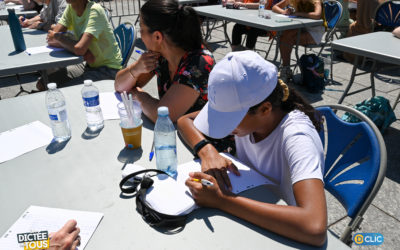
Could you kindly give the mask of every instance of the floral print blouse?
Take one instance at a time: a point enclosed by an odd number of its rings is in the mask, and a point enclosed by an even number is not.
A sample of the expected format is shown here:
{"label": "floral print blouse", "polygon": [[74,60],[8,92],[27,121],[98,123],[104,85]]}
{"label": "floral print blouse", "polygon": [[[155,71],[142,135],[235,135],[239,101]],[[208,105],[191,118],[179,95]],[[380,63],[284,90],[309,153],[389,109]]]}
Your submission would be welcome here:
{"label": "floral print blouse", "polygon": [[188,113],[200,110],[208,101],[207,95],[208,91],[208,80],[209,74],[215,64],[215,61],[210,51],[203,49],[187,52],[181,59],[172,81],[169,74],[168,61],[164,57],[160,57],[159,62],[159,66],[153,71],[157,75],[157,79],[159,98],[161,99],[162,97],[173,84],[183,84],[190,87],[199,92],[200,95],[192,107],[186,112]]}

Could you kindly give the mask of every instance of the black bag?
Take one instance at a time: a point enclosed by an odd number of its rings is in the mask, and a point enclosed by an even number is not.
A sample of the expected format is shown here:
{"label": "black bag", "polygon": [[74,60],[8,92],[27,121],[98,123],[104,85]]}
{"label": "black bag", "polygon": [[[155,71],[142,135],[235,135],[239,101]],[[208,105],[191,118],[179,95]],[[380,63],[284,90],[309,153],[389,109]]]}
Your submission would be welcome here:
{"label": "black bag", "polygon": [[322,91],[325,85],[324,72],[324,64],[323,60],[314,54],[305,54],[300,57],[299,61],[299,65],[301,72],[301,84],[305,86],[308,92],[312,93],[316,93]]}
{"label": "black bag", "polygon": [[[147,176],[141,177],[137,176],[148,172],[153,172],[157,174],[162,174],[169,175],[165,172],[157,169],[147,169],[138,171],[128,175],[122,179],[119,185],[122,192],[128,194],[136,194],[136,209],[142,216],[143,220],[151,226],[164,228],[171,229],[181,228],[185,227],[187,215],[169,215],[161,213],[153,209],[149,206],[145,200],[146,193],[149,188],[153,185],[153,180]],[[132,185],[128,187],[124,187],[131,178],[135,179],[134,180]],[[140,188],[138,191],[137,189],[140,183]]]}

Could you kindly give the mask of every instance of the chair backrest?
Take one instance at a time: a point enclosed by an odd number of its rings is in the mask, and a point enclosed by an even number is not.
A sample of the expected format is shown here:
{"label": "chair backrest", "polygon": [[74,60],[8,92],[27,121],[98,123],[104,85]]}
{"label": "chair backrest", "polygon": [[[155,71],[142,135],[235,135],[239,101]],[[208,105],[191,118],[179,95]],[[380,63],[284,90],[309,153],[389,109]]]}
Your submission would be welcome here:
{"label": "chair backrest", "polygon": [[378,6],[375,13],[375,17],[374,22],[372,26],[373,27],[373,31],[391,31],[396,27],[400,26],[400,1],[385,1]]}
{"label": "chair backrest", "polygon": [[341,18],[343,13],[343,8],[340,2],[331,0],[328,0],[323,3],[325,19],[326,20],[328,29],[332,30],[335,29]]}
{"label": "chair backrest", "polygon": [[[366,116],[353,108],[342,105],[327,105],[316,108],[324,118],[324,130],[320,132],[320,137],[325,150],[325,167],[324,174],[325,188],[344,206],[351,221],[340,238],[347,244],[351,240],[351,235],[352,231],[357,229],[362,220],[362,217],[378,191],[383,181],[385,175],[387,159],[385,144],[381,134],[373,122]],[[358,123],[348,123],[340,119],[333,110],[339,110],[348,112],[360,118],[362,122]]]}
{"label": "chair backrest", "polygon": [[119,47],[120,48],[123,60],[121,65],[125,68],[132,54],[136,38],[136,31],[134,27],[131,23],[126,22],[126,23],[121,24],[114,30],[114,34],[118,43]]}

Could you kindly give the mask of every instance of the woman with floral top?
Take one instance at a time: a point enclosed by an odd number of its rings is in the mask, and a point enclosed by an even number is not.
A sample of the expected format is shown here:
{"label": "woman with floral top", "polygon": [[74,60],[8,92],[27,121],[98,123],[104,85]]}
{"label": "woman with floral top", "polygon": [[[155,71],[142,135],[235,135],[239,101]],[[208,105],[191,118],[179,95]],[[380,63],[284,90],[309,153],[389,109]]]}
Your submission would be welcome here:
{"label": "woman with floral top", "polygon": [[[155,123],[157,116],[157,107],[162,106],[168,106],[170,113],[170,117],[173,122],[186,113],[200,110],[207,101],[207,88],[208,76],[214,65],[215,61],[211,53],[203,47],[199,18],[193,8],[189,6],[180,6],[176,0],[149,0],[142,7],[140,13],[140,30],[141,38],[148,51],[142,54],[138,60],[118,73],[115,82],[115,91],[130,91],[136,100],[140,101],[144,114]],[[159,99],[153,97],[142,89],[155,75],[157,76]]]}

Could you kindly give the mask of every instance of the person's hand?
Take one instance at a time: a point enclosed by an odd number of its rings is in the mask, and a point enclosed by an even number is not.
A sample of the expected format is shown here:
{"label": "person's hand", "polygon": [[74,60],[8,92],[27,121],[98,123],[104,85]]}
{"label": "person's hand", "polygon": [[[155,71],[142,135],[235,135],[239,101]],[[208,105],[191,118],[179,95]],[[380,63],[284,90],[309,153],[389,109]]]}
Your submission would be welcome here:
{"label": "person's hand", "polygon": [[138,87],[134,87],[130,92],[132,94],[132,98],[135,100],[139,101],[140,103],[140,101],[139,95],[142,93],[146,93],[142,88]]}
{"label": "person's hand", "polygon": [[59,231],[50,234],[50,250],[75,250],[80,244],[80,235],[79,237],[80,230],[77,226],[76,228],[77,222],[74,220],[69,220]]}
{"label": "person's hand", "polygon": [[160,53],[151,51],[146,51],[148,52],[143,53],[138,60],[136,66],[131,70],[135,70],[138,75],[144,73],[148,73],[155,69],[158,65],[158,60],[160,56]]}
{"label": "person's hand", "polygon": [[246,4],[242,2],[234,2],[233,4],[235,8],[246,7]]}
{"label": "person's hand", "polygon": [[56,32],[52,30],[49,30],[47,36],[47,42],[53,42],[55,40],[54,36]]}
{"label": "person's hand", "polygon": [[86,62],[91,64],[92,63],[96,62],[95,61],[95,57],[92,52],[88,49],[84,55],[83,57]]}
{"label": "person's hand", "polygon": [[40,21],[34,21],[36,22],[32,22],[28,27],[28,28],[33,29],[37,29],[42,22]]}
{"label": "person's hand", "polygon": [[227,171],[228,170],[234,173],[235,175],[240,176],[240,173],[237,168],[232,162],[232,161],[220,155],[216,149],[210,144],[208,144],[201,149],[198,154],[201,159],[201,168],[203,172],[212,176],[216,179],[218,183],[221,187],[225,187],[232,191],[232,187]]}
{"label": "person's hand", "polygon": [[398,38],[400,38],[400,27],[398,27],[392,31],[392,34]]}
{"label": "person's hand", "polygon": [[[188,187],[196,204],[202,206],[207,207],[218,208],[221,201],[224,195],[231,195],[231,193],[224,188],[220,188],[215,178],[211,176],[204,173],[198,172],[189,173],[189,177],[185,183]],[[194,179],[205,179],[212,182],[215,185],[211,186],[206,186],[199,182],[192,180]]]}

